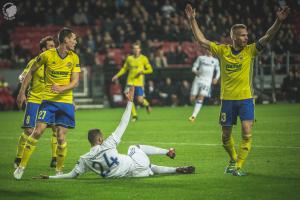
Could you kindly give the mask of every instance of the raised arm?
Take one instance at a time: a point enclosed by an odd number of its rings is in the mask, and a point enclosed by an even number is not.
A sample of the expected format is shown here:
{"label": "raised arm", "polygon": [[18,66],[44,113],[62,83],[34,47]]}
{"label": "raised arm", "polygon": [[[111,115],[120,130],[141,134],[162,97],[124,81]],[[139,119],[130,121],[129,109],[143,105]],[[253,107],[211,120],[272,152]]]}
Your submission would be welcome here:
{"label": "raised arm", "polygon": [[191,28],[193,32],[195,38],[199,44],[203,47],[207,49],[210,49],[210,41],[206,39],[204,35],[200,29],[195,18],[196,14],[195,11],[190,4],[187,4],[186,8],[185,9],[186,14]]}
{"label": "raised arm", "polygon": [[112,134],[113,137],[116,142],[118,143],[120,142],[123,135],[128,125],[130,118],[130,116],[133,104],[134,88],[135,87],[130,87],[129,91],[126,95],[128,99],[127,108],[126,106],[125,112],[124,112],[121,120],[118,126],[114,132]]}
{"label": "raised arm", "polygon": [[287,6],[285,6],[281,8],[276,12],[277,17],[274,23],[267,31],[264,36],[262,36],[259,40],[259,44],[263,46],[263,47],[272,40],[280,28],[283,22],[287,17],[290,11],[290,8]]}

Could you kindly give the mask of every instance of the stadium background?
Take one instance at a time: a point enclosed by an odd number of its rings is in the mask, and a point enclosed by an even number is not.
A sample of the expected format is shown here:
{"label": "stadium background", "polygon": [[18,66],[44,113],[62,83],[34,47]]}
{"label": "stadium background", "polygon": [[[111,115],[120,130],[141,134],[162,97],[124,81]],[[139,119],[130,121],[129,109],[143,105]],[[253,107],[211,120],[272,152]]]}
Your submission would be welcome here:
{"label": "stadium background", "polygon": [[[141,41],[143,53],[148,56],[154,68],[154,73],[147,77],[145,91],[151,79],[156,89],[153,94],[146,93],[152,104],[161,105],[189,105],[188,96],[193,78],[191,67],[197,56],[202,52],[194,40],[184,13],[184,8],[187,2],[191,2],[196,8],[198,19],[206,36],[211,40],[229,44],[229,29],[233,23],[245,23],[249,30],[249,42],[253,42],[263,35],[273,22],[280,2],[273,0],[255,1],[244,1],[232,0],[226,3],[222,0],[204,1],[196,0],[192,1],[146,0],[117,0],[113,1],[99,0],[84,1],[56,0],[41,1],[29,0],[26,1],[9,1],[17,6],[17,12],[13,19],[6,19],[3,12],[0,19],[0,34],[1,110],[17,109],[13,103],[18,91],[18,75],[32,57],[38,54],[38,44],[40,39],[48,34],[55,37],[59,29],[64,26],[73,28],[79,36],[76,51],[80,57],[83,68],[80,86],[76,89],[75,100],[80,108],[93,108],[107,106],[122,106],[124,102],[120,94],[125,82],[125,76],[121,80],[121,85],[111,83],[111,78],[122,65],[124,60],[131,50],[131,43],[137,40]],[[283,25],[272,44],[267,46],[262,55],[256,59],[254,74],[254,86],[258,104],[281,101],[299,102],[300,98],[299,86],[300,82],[300,39],[299,10],[300,2],[291,0],[286,2],[291,8],[291,15]],[[212,98],[208,103],[218,104],[219,86],[213,87]],[[160,96],[160,92],[168,93],[172,98],[163,100]],[[166,84],[166,78],[171,78],[171,84]]]}
{"label": "stadium background", "polygon": [[[169,160],[162,156],[151,156],[151,162],[159,165],[176,166],[195,165],[197,174],[189,175],[155,176],[150,178],[105,180],[91,173],[74,180],[34,180],[30,178],[41,173],[54,174],[53,169],[49,168],[50,154],[50,130],[46,131],[39,143],[22,180],[17,182],[12,175],[16,144],[21,132],[20,126],[23,118],[23,111],[9,111],[15,109],[14,100],[18,90],[18,82],[17,78],[29,59],[37,54],[39,40],[46,35],[56,36],[58,30],[64,26],[72,27],[79,35],[76,51],[80,54],[83,71],[80,85],[76,92],[76,103],[83,108],[93,108],[110,106],[111,94],[111,77],[122,65],[123,60],[130,51],[130,43],[139,39],[143,46],[143,53],[149,56],[154,67],[154,74],[147,76],[147,80],[153,80],[158,91],[173,91],[178,97],[178,101],[163,102],[160,98],[157,103],[182,104],[182,96],[188,95],[188,86],[180,90],[180,84],[190,85],[193,79],[191,66],[196,56],[202,52],[195,43],[184,14],[185,0],[171,0],[169,6],[166,0],[91,0],[87,1],[73,0],[16,0],[0,0],[0,6],[10,1],[18,8],[14,19],[7,20],[1,9],[0,18],[0,109],[5,111],[0,113],[0,199],[152,199],[229,199],[258,199],[263,200],[300,199],[300,159],[300,126],[300,105],[285,102],[299,102],[299,74],[300,52],[299,43],[300,23],[299,0],[286,0],[291,9],[290,15],[272,43],[255,62],[254,84],[258,103],[280,102],[268,105],[257,105],[255,110],[256,120],[253,132],[253,146],[244,170],[250,175],[245,177],[227,176],[223,174],[224,167],[228,164],[227,156],[222,147],[218,122],[219,106],[204,106],[196,122],[192,124],[187,119],[193,108],[180,106],[172,107],[155,107],[149,116],[145,111],[139,111],[139,122],[130,124],[118,149],[120,153],[126,153],[129,145],[142,143],[166,148],[175,147],[177,152],[176,160]],[[208,39],[228,43],[229,29],[233,23],[244,23],[248,25],[250,42],[254,41],[262,35],[273,23],[279,2],[275,0],[229,0],[190,0],[198,13],[198,19]],[[65,173],[72,169],[80,156],[90,148],[86,138],[86,132],[91,128],[101,128],[107,137],[118,125],[124,107],[115,109],[76,110],[76,128],[68,133],[68,154],[65,164]],[[214,88],[212,100],[206,103],[219,104],[218,88]],[[233,130],[236,141],[240,141],[240,123]],[[172,87],[166,87],[164,83],[167,77],[171,77]],[[125,76],[121,80],[121,90],[125,83]],[[120,85],[116,85],[116,92],[120,93]],[[122,106],[122,101],[111,106]]]}

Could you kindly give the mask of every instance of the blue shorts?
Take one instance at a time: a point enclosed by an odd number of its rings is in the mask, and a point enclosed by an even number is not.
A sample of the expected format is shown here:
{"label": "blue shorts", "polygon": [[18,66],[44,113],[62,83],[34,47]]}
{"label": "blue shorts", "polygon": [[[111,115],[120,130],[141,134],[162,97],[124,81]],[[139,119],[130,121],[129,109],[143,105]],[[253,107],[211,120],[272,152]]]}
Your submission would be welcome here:
{"label": "blue shorts", "polygon": [[221,110],[220,114],[219,123],[223,126],[229,126],[236,125],[237,121],[237,116],[239,116],[241,121],[250,120],[254,120],[254,102],[253,98],[249,98],[251,99],[239,100],[222,100],[221,103]]}
{"label": "blue shorts", "polygon": [[[142,86],[134,86],[135,89],[134,94],[135,98],[137,96],[144,96],[144,91]],[[126,90],[130,88],[128,87],[131,87],[131,85],[127,85]]]}
{"label": "blue shorts", "polygon": [[40,104],[29,102],[27,102],[25,112],[22,128],[34,128],[36,124],[36,118]]}
{"label": "blue shorts", "polygon": [[74,106],[73,104],[57,102],[46,101],[42,101],[42,102],[40,106],[37,118],[37,122],[40,122],[45,123],[49,125],[61,126],[67,128],[74,128],[75,126],[75,111]]}

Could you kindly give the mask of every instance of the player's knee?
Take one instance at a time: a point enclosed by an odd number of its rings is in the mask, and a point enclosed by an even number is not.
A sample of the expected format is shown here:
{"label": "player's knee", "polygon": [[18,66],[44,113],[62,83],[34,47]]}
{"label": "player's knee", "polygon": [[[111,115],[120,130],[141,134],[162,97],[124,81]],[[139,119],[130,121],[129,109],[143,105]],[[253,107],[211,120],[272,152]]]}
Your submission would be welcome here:
{"label": "player's knee", "polygon": [[231,135],[231,131],[232,131],[231,127],[222,127],[222,139],[223,143],[227,143],[225,142],[229,141]]}
{"label": "player's knee", "polygon": [[27,136],[30,136],[32,134],[33,130],[33,128],[26,128],[25,127],[24,132]]}
{"label": "player's knee", "polygon": [[195,100],[195,96],[191,96],[190,98],[190,102],[193,103]]}

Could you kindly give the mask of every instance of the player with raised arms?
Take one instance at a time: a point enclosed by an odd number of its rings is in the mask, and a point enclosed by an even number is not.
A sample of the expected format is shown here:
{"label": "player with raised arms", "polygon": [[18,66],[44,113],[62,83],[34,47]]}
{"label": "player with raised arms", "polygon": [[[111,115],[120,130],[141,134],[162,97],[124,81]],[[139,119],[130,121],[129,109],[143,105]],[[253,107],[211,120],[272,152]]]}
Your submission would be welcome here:
{"label": "player with raised arms", "polygon": [[64,28],[59,31],[58,36],[59,46],[41,53],[37,58],[31,69],[27,74],[23,82],[17,98],[18,107],[21,107],[26,100],[25,91],[29,84],[35,71],[44,65],[45,69],[45,88],[42,95],[43,100],[39,108],[37,119],[36,126],[31,135],[28,137],[19,167],[14,171],[14,177],[20,180],[39,139],[48,125],[55,125],[57,128],[57,140],[58,144],[57,149],[57,158],[56,173],[62,173],[65,157],[66,159],[67,149],[66,134],[69,128],[75,128],[75,112],[73,102],[73,89],[79,84],[79,79],[80,65],[78,56],[74,51],[76,43],[77,45],[75,32],[68,28]]}
{"label": "player with raised arms", "polygon": [[130,87],[129,91],[126,95],[128,100],[127,106],[120,122],[118,126],[112,134],[108,138],[104,139],[103,133],[98,129],[92,129],[88,131],[88,138],[91,148],[89,152],[81,156],[73,169],[68,173],[54,176],[42,175],[33,178],[48,179],[67,179],[74,178],[87,172],[91,171],[105,178],[135,177],[147,177],[156,174],[170,174],[174,173],[187,174],[195,173],[195,167],[191,166],[185,167],[168,167],[151,164],[148,155],[166,155],[173,159],[175,156],[175,149],[171,148],[169,150],[147,145],[133,145],[129,147],[127,155],[119,154],[117,148],[126,129],[130,120],[131,109],[133,105],[134,87]]}
{"label": "player with raised arms", "polygon": [[[283,22],[288,16],[290,10],[288,6],[283,6],[276,12],[277,18],[272,26],[267,31],[257,42],[248,45],[248,33],[246,25],[242,24],[236,24],[231,27],[230,36],[232,41],[232,45],[226,44],[219,44],[209,41],[204,35],[200,29],[195,18],[196,12],[189,3],[185,9],[186,14],[195,37],[198,43],[203,47],[209,50],[220,60],[221,72],[221,100],[220,123],[222,127],[222,139],[223,145],[230,158],[229,165],[225,168],[225,173],[229,173],[238,176],[247,175],[241,170],[251,148],[252,138],[252,129],[254,117],[254,104],[252,82],[252,76],[254,59],[257,54],[262,51],[265,46],[272,40],[280,28]],[[242,139],[238,153],[236,152],[232,135],[232,126],[236,124],[238,115],[240,117],[242,128]]]}

